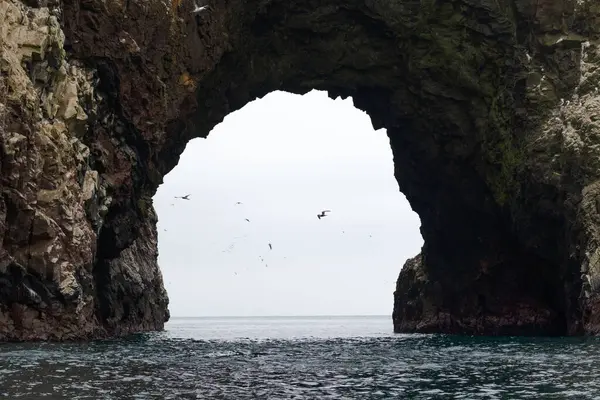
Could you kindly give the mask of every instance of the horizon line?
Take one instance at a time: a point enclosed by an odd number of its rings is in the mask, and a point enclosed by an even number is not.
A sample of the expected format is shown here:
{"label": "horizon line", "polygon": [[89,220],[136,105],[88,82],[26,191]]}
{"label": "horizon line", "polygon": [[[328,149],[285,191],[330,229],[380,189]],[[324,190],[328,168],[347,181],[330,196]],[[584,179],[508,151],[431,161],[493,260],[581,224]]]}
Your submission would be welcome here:
{"label": "horizon line", "polygon": [[299,318],[322,317],[391,317],[391,314],[324,314],[316,314],[312,315],[308,314],[303,314],[301,315],[199,315],[195,316],[189,315],[180,315],[170,316],[170,318]]}

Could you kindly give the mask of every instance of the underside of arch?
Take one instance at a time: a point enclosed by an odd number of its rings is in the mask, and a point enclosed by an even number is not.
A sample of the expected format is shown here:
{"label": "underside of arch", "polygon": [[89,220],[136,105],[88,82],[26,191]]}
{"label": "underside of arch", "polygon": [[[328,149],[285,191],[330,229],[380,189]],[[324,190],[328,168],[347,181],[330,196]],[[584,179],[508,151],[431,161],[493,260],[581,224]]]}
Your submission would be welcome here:
{"label": "underside of arch", "polygon": [[160,329],[168,318],[168,302],[156,260],[156,219],[151,199],[164,175],[174,167],[189,139],[206,136],[227,114],[276,89],[302,94],[313,89],[325,90],[332,96],[353,97],[355,106],[369,113],[375,128],[387,128],[399,187],[421,219],[424,245],[420,254],[406,262],[400,273],[394,298],[393,326],[397,332],[544,335],[596,333],[600,329],[598,195],[600,115],[598,81],[600,10],[590,2],[509,0],[411,1],[242,1],[216,2],[206,11],[193,15],[193,2],[65,0],[59,5],[24,4],[15,0],[0,0],[7,23],[2,33],[2,85],[0,91],[2,141],[0,219],[0,340],[91,338]]}

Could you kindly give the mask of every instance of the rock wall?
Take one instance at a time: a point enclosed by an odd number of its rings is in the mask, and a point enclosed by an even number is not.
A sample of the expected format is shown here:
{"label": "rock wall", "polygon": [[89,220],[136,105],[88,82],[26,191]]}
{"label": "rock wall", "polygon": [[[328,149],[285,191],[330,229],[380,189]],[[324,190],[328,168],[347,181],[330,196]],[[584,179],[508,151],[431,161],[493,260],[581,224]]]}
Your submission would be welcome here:
{"label": "rock wall", "polygon": [[352,96],[357,107],[368,112],[376,128],[386,127],[393,151],[397,183],[421,219],[424,244],[421,254],[407,262],[398,279],[393,316],[395,331],[483,334],[594,334],[600,330],[599,172],[600,116],[598,85],[600,7],[594,1],[556,0],[405,0],[298,1],[266,0],[211,2],[207,10],[194,15],[191,0],[64,0],[57,4],[49,0],[0,0],[0,244],[0,340],[96,338],[161,328],[168,317],[168,302],[157,263],[155,216],[151,199],[163,176],[175,166],[188,140],[204,136],[229,113],[274,90],[303,93],[312,89],[327,90],[331,96]]}
{"label": "rock wall", "polygon": [[[440,332],[475,334],[595,334],[599,332],[597,271],[598,231],[598,162],[599,72],[597,68],[599,52],[600,8],[597,3],[583,1],[530,3],[516,1],[515,5],[517,18],[517,49],[522,63],[513,73],[517,81],[511,93],[514,100],[510,141],[493,139],[494,145],[483,149],[496,161],[497,175],[485,180],[501,210],[498,223],[492,225],[488,238],[478,237],[479,244],[459,242],[456,246],[454,259],[439,260],[440,253],[430,250],[429,244],[438,237],[426,239],[422,255],[407,261],[398,279],[395,295],[394,324],[396,332]],[[474,260],[466,261],[465,248],[480,248]],[[470,224],[471,216],[461,216],[459,222]],[[502,244],[504,235],[510,242]]]}
{"label": "rock wall", "polygon": [[[105,262],[98,253],[101,232],[112,202],[107,190],[110,186],[131,179],[131,158],[126,154],[133,151],[116,138],[98,137],[91,141],[90,127],[111,124],[114,113],[103,94],[98,91],[98,73],[77,60],[68,58],[65,52],[65,37],[57,18],[61,16],[59,8],[31,8],[21,3],[2,1],[0,5],[0,72],[1,190],[0,209],[0,340],[52,339],[57,340],[102,337],[107,335],[159,328],[165,320],[167,300],[157,262],[155,219],[153,210],[148,206],[144,222],[135,227],[138,237],[115,258]],[[132,327],[122,323],[129,312],[137,314],[129,319],[140,322]],[[102,161],[109,165],[103,169]],[[113,318],[119,321],[112,326]]]}

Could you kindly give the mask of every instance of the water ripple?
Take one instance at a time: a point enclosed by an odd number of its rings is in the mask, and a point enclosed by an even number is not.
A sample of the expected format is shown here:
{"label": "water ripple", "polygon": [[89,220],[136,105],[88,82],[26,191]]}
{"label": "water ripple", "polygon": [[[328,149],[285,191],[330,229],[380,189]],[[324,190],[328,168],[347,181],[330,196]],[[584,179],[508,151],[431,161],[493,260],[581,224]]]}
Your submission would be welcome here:
{"label": "water ripple", "polygon": [[509,339],[462,338],[430,335],[326,339],[209,340],[175,339],[156,334],[138,336],[128,340],[64,345],[0,345],[0,397],[14,399],[50,398],[87,399],[382,399],[412,398],[425,399],[449,398],[458,399],[567,399],[597,398],[600,394],[600,341],[593,339]]}

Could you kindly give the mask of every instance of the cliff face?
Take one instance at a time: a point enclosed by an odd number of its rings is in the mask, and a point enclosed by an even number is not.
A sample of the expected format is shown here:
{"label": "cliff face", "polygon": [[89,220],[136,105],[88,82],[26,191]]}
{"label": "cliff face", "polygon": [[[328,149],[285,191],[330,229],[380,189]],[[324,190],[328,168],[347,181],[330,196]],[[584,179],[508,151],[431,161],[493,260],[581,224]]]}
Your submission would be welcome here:
{"label": "cliff face", "polygon": [[364,0],[311,2],[272,0],[210,2],[210,9],[193,15],[193,1],[126,0],[43,0],[0,0],[0,239],[0,340],[93,338],[161,328],[168,317],[167,300],[157,262],[155,215],[150,199],[191,138],[207,135],[227,114],[276,89],[302,93],[312,89],[327,90],[331,96],[352,96],[357,107],[369,113],[376,128],[385,127],[390,138],[399,186],[421,218],[424,243],[421,255],[408,261],[399,278],[395,295],[394,326],[398,332],[549,334],[597,333],[600,329],[600,136],[599,51],[600,7],[593,1],[548,0],[416,1]]}

